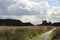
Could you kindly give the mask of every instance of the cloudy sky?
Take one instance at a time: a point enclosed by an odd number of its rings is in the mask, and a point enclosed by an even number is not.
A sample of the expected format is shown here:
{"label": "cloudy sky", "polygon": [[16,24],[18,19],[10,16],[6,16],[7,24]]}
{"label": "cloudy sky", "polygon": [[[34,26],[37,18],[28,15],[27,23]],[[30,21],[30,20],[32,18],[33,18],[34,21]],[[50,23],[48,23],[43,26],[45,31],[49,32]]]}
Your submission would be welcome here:
{"label": "cloudy sky", "polygon": [[34,24],[37,24],[42,23],[42,20],[45,20],[53,22],[60,22],[60,0],[0,0],[0,19],[9,19],[7,18],[12,19],[18,19],[22,21],[23,22],[30,22]]}

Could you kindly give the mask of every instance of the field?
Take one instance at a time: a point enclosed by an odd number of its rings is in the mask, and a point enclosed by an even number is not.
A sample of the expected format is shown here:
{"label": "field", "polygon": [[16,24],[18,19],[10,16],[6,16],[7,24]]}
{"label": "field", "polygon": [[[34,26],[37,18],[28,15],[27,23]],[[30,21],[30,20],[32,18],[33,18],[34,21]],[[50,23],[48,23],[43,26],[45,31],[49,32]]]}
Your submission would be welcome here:
{"label": "field", "polygon": [[[40,35],[54,28],[53,26],[0,26],[0,40],[34,40],[32,39],[38,35]],[[60,28],[58,25],[56,28],[56,30],[54,30],[53,34],[52,32],[52,39],[50,40],[60,40],[60,30],[59,32]]]}
{"label": "field", "polygon": [[60,40],[60,26],[57,26],[56,29],[53,34],[54,35],[52,39],[53,40]]}

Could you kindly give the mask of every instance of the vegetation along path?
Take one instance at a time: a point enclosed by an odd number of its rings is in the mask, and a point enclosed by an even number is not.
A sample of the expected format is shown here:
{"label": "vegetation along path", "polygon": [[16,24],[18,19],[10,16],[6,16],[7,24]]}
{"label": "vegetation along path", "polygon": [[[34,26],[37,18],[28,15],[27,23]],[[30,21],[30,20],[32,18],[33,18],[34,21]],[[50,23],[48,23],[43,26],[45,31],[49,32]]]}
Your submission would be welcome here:
{"label": "vegetation along path", "polygon": [[48,40],[48,39],[50,35],[56,28],[53,29],[43,34],[36,37],[35,40]]}

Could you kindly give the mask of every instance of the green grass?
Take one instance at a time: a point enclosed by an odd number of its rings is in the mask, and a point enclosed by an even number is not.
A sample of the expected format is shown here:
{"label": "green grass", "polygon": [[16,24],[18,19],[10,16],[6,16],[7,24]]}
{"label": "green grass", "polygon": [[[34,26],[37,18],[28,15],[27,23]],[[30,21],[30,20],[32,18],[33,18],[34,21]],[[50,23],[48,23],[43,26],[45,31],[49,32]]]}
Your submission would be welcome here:
{"label": "green grass", "polygon": [[[15,27],[17,28],[15,30],[13,26],[13,28],[9,28],[5,27],[8,29],[1,30],[0,31],[0,40],[34,40],[32,39],[38,35],[44,34],[43,33],[48,31],[52,29],[50,27],[48,30],[48,27],[42,27],[44,28],[38,27],[40,28],[36,27],[38,28],[34,27],[33,26],[32,30],[30,26],[28,30],[24,28],[23,29],[19,27]],[[1,28],[3,29],[3,27]],[[38,29],[40,30],[37,30]],[[43,31],[43,29],[44,29],[44,30]]]}

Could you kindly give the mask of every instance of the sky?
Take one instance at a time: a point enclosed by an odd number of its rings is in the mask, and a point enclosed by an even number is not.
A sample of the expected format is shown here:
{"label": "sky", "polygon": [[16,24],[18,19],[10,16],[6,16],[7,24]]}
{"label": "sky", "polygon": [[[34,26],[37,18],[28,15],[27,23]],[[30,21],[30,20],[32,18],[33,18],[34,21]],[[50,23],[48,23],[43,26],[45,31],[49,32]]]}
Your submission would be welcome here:
{"label": "sky", "polygon": [[49,23],[49,21],[54,22],[60,22],[60,0],[0,0],[0,19],[17,19],[22,21],[23,22],[31,22],[33,24],[38,24],[42,23],[42,20],[47,20]]}

